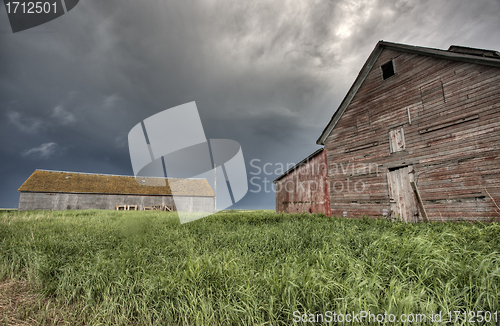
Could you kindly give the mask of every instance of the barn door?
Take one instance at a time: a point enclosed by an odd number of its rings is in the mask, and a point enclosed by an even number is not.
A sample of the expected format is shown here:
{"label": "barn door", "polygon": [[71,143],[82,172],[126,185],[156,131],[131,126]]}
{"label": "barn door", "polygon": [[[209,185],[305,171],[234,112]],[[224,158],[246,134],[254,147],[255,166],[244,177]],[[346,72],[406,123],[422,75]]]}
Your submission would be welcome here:
{"label": "barn door", "polygon": [[391,170],[387,173],[388,181],[390,200],[392,216],[398,220],[406,222],[417,222],[418,209],[417,209],[413,191],[409,182],[413,180],[413,167],[408,166],[397,169]]}

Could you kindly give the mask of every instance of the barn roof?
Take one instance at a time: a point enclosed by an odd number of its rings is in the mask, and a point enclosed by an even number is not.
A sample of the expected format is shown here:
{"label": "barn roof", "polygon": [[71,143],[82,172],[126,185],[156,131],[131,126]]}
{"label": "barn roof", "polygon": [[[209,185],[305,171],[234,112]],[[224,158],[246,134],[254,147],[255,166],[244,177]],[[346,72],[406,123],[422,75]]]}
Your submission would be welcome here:
{"label": "barn roof", "polygon": [[211,197],[215,195],[206,179],[187,179],[165,178],[140,177],[104,174],[95,174],[74,172],[41,170],[36,170],[20,187],[17,191],[26,192],[47,192],[70,193],[79,193],[145,195],[166,195],[189,196],[204,196]]}
{"label": "barn roof", "polygon": [[430,56],[445,59],[485,65],[500,67],[500,53],[493,50],[486,50],[453,45],[447,50],[436,49],[409,45],[383,41],[379,41],[372,52],[359,73],[354,83],[329,122],[316,142],[319,145],[324,145],[325,140],[334,128],[336,124],[347,108],[370,71],[377,60],[383,49],[389,49],[417,54]]}
{"label": "barn roof", "polygon": [[324,148],[321,148],[317,150],[289,169],[273,181],[273,183],[275,183],[298,168],[300,167],[309,160],[311,159],[320,153],[323,152]]}

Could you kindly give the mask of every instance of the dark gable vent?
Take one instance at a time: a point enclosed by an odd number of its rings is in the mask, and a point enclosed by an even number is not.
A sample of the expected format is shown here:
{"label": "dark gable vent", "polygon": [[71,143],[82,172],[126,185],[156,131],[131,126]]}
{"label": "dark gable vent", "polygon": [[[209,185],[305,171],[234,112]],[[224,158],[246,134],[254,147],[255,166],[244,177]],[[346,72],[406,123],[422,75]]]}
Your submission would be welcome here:
{"label": "dark gable vent", "polygon": [[386,63],[381,66],[382,72],[382,76],[384,80],[396,74],[395,73],[395,72],[393,60],[390,60],[390,61]]}

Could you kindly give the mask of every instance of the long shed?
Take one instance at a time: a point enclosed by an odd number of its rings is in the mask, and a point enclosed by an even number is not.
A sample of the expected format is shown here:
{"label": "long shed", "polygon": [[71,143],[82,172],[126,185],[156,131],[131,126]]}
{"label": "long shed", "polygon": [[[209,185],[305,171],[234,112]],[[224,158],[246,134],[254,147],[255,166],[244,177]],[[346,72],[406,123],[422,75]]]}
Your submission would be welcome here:
{"label": "long shed", "polygon": [[324,145],[328,167],[328,180],[332,215],[353,217],[370,216],[384,216],[409,222],[424,220],[490,220],[500,218],[500,86],[500,52],[456,46],[443,50],[380,41],[368,58],[350,89],[317,141],[317,145]]}
{"label": "long shed", "polygon": [[37,170],[19,187],[20,194],[19,211],[32,210],[56,210],[79,209],[115,209],[117,205],[136,205],[140,211],[145,207],[162,206],[171,206],[175,208],[175,203],[179,204],[188,211],[200,210],[209,212],[213,210],[214,202],[214,193],[206,179],[186,179],[164,178],[138,177],[117,175],[41,170]]}

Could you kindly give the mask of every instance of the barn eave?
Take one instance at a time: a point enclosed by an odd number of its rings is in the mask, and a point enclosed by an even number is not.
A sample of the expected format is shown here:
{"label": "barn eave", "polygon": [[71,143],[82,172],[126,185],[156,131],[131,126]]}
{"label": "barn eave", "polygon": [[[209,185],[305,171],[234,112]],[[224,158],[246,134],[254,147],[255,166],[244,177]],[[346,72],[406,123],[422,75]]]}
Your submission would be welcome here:
{"label": "barn eave", "polygon": [[273,181],[274,184],[281,179],[295,170],[314,157],[320,153],[323,152],[324,148],[319,148],[314,152],[289,169]]}

